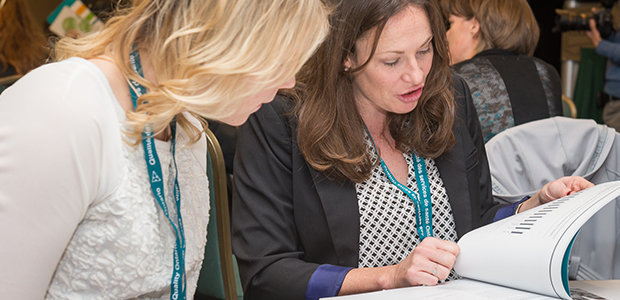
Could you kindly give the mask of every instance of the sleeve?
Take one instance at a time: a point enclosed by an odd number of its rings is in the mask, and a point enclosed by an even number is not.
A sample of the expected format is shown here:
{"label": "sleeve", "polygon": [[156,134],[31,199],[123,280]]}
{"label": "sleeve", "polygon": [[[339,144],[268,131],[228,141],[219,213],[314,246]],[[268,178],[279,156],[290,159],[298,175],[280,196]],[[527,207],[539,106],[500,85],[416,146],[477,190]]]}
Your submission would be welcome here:
{"label": "sleeve", "polygon": [[239,128],[234,167],[234,186],[232,212],[232,238],[233,250],[237,258],[246,300],[266,299],[285,300],[305,299],[307,286],[319,264],[303,262],[304,250],[300,245],[296,222],[294,217],[293,180],[293,142],[289,123],[284,115],[282,103],[277,98],[272,103],[264,105],[259,111],[251,116],[246,123]]}
{"label": "sleeve", "polygon": [[607,58],[618,65],[620,62],[620,43],[616,43],[608,40],[603,40],[601,41],[600,41],[596,49],[596,51],[598,54]]}
{"label": "sleeve", "polygon": [[[88,93],[78,86],[69,86],[60,82],[63,74],[41,72],[34,70],[0,95],[0,242],[0,295],[7,299],[43,299],[58,263],[77,226],[81,221],[90,203],[99,196],[101,183],[98,179],[103,170],[101,126],[88,113]],[[84,104],[74,106],[72,100]]]}
{"label": "sleeve", "polygon": [[345,267],[329,265],[320,265],[313,274],[307,287],[306,296],[305,300],[318,300],[323,297],[330,297],[337,296],[347,273],[353,268],[349,267]]}
{"label": "sleeve", "polygon": [[495,216],[494,221],[493,219],[494,222],[505,218],[513,215],[517,214],[517,210],[521,204],[530,198],[529,196],[524,197],[524,198],[517,202],[510,204],[499,209]]}

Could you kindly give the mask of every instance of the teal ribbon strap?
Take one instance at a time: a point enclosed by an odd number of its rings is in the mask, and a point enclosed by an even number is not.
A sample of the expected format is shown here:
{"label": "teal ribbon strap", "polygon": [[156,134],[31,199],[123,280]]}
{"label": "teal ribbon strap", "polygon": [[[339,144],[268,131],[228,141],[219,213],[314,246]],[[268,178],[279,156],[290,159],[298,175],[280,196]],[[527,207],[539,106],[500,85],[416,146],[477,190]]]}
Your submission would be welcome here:
{"label": "teal ribbon strap", "polygon": [[[381,157],[379,156],[381,166],[391,183],[393,184],[407,195],[413,202],[416,208],[416,227],[421,243],[424,238],[429,236],[433,236],[432,213],[432,203],[430,185],[426,168],[425,160],[412,153],[412,158],[414,162],[414,169],[418,190],[418,196],[415,192],[405,185],[399,182],[393,175]],[[371,140],[378,154],[378,150],[368,130],[367,133]]]}
{"label": "teal ribbon strap", "polygon": [[[151,189],[160,207],[174,230],[176,236],[173,254],[173,272],[171,282],[171,300],[186,300],[185,249],[186,251],[183,223],[181,213],[181,199],[180,190],[178,182],[178,170],[175,157],[176,133],[176,119],[171,124],[171,140],[172,154],[175,170],[174,185],[174,189],[173,193],[177,210],[177,227],[170,217],[169,211],[165,199],[162,167],[154,143],[154,136],[152,124],[146,124],[142,136],[142,140],[147,168],[150,180]],[[137,98],[147,92],[145,88],[134,80],[130,80],[131,85],[130,88],[131,97],[134,109],[137,107]],[[135,71],[141,76],[143,75],[139,54],[137,49],[130,54],[130,61]]]}

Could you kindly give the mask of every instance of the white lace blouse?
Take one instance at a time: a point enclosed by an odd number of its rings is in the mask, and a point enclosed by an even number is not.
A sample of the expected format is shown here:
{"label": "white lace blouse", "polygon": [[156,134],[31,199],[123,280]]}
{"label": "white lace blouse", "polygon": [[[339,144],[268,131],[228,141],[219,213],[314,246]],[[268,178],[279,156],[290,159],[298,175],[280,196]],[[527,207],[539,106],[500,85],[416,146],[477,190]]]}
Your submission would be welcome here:
{"label": "white lace blouse", "polygon": [[[169,299],[175,234],[151,192],[142,145],[132,147],[125,143],[121,132],[125,114],[115,98],[104,74],[93,64],[83,59],[73,58],[62,62],[46,65],[30,73],[0,95],[0,241],[0,296],[11,299]],[[182,201],[181,209],[186,237],[186,267],[188,299],[192,299],[203,258],[209,209],[209,189],[206,174],[206,142],[204,138],[189,147],[183,147],[189,139],[180,128],[177,132],[176,160]],[[172,220],[176,220],[176,209],[171,191],[175,171],[169,142],[156,141],[156,148],[161,159],[166,198]]]}

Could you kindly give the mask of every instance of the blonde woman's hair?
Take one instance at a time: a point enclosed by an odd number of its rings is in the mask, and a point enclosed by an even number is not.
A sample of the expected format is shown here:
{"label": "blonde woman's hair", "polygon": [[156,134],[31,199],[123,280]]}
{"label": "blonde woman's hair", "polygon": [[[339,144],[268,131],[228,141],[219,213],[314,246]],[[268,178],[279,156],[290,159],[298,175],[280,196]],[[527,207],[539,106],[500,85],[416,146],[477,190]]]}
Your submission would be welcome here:
{"label": "blonde woman's hair", "polygon": [[[162,132],[176,115],[178,123],[190,134],[192,141],[198,140],[200,132],[185,119],[181,113],[187,111],[197,117],[219,120],[235,113],[243,104],[242,100],[265,89],[276,87],[293,77],[326,36],[329,26],[327,18],[329,12],[320,0],[144,0],[135,0],[132,7],[118,12],[116,16],[110,19],[102,31],[76,39],[64,38],[58,42],[55,51],[55,59],[60,60],[75,56],[88,59],[104,55],[112,58],[127,78],[134,80],[147,88],[149,92],[139,98],[136,111],[128,114],[129,124],[133,130],[125,133],[138,143],[145,124],[152,123],[154,132]],[[156,87],[134,72],[128,56],[135,46],[147,52],[159,83]]]}
{"label": "blonde woman's hair", "polygon": [[444,13],[456,15],[469,20],[475,17],[480,25],[480,42],[478,46],[477,53],[489,49],[502,49],[509,50],[518,54],[532,56],[536,48],[539,38],[539,27],[531,8],[526,0],[443,0]]}

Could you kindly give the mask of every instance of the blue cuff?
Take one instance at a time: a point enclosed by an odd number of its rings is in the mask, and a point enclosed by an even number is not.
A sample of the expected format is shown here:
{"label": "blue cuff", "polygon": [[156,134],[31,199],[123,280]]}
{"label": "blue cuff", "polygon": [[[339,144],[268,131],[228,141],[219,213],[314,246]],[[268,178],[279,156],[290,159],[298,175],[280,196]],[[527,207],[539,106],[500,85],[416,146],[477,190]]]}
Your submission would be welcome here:
{"label": "blue cuff", "polygon": [[531,196],[527,196],[520,200],[520,201],[501,208],[497,211],[493,221],[497,221],[513,215],[516,213],[517,206],[522,203],[531,198],[529,197]]}
{"label": "blue cuff", "polygon": [[320,265],[313,274],[308,284],[305,299],[308,300],[317,300],[323,297],[332,297],[337,295],[341,287],[345,276],[353,268],[336,266],[325,264],[327,265]]}

